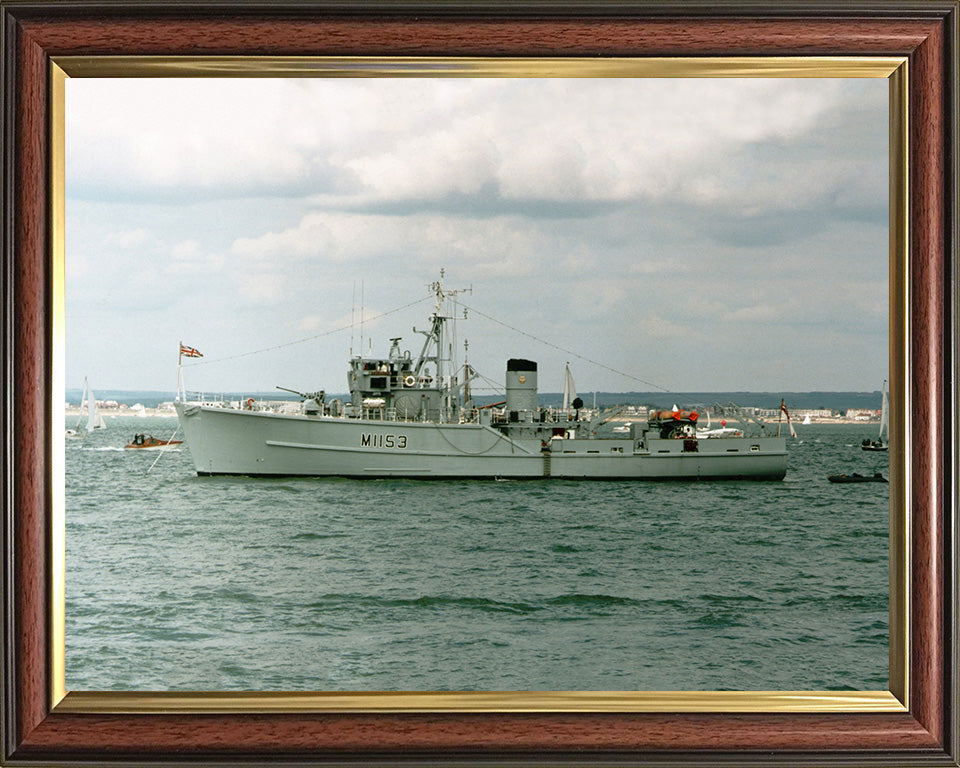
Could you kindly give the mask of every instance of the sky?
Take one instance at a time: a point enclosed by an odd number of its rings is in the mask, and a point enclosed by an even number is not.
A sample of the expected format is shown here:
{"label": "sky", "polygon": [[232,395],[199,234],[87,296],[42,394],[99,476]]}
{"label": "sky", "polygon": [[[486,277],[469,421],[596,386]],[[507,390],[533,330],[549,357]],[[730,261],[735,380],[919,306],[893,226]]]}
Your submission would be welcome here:
{"label": "sky", "polygon": [[393,336],[416,355],[432,309],[427,286],[444,272],[447,288],[462,288],[458,339],[469,343],[469,362],[491,383],[502,384],[507,357],[538,361],[540,391],[560,391],[568,361],[579,391],[874,391],[888,375],[888,95],[884,79],[526,79],[512,78],[80,79],[66,81],[66,387],[100,389],[175,390],[179,341],[205,354],[183,365],[187,389],[207,391],[344,390],[351,351],[386,356]]}

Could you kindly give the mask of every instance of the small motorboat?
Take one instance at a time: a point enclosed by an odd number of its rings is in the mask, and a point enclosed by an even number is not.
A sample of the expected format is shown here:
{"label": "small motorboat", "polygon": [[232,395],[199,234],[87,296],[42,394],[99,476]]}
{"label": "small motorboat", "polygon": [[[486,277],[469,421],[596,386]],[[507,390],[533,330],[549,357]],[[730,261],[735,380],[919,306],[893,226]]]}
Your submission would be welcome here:
{"label": "small motorboat", "polygon": [[858,473],[854,473],[849,475],[845,474],[829,475],[828,480],[832,483],[858,483],[873,482],[886,483],[889,481],[878,472],[873,475],[862,475]]}
{"label": "small motorboat", "polygon": [[182,444],[183,440],[169,440],[159,439],[149,434],[139,433],[134,436],[133,441],[125,446],[126,449],[151,450],[162,449],[170,446],[174,446]]}

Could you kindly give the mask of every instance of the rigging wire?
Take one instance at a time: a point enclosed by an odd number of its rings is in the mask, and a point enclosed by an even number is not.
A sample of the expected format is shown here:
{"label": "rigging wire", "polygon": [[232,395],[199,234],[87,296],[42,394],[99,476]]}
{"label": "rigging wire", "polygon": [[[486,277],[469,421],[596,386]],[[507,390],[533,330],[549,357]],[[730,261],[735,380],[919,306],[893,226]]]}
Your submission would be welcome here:
{"label": "rigging wire", "polygon": [[150,473],[164,454],[179,432],[182,425],[178,424],[177,428],[173,434],[162,448],[154,461],[148,469],[146,474]]}
{"label": "rigging wire", "polygon": [[[293,346],[321,338],[353,328],[355,324],[352,319],[350,324],[333,329],[308,337],[273,346],[225,357],[208,359],[194,363],[187,363],[182,367],[186,368],[212,364],[248,357]],[[384,312],[366,319],[370,322],[404,310],[432,299],[432,296],[426,296],[407,304]],[[362,342],[360,354],[362,355]]]}
{"label": "rigging wire", "polygon": [[486,387],[476,387],[475,389],[479,391],[492,391],[499,394],[503,394],[506,391],[503,385],[492,380],[477,371],[476,369],[472,368],[473,371],[477,378],[482,380],[490,386]]}
{"label": "rigging wire", "polygon": [[616,374],[639,382],[664,392],[670,392],[674,391],[654,383],[616,369],[540,338],[497,319],[465,304],[461,303],[464,308],[481,316],[501,326],[544,345],[555,349],[585,362]]}
{"label": "rigging wire", "polygon": [[[665,392],[674,391],[654,383],[591,359],[517,328],[461,302],[456,303],[463,308],[518,334],[529,338],[548,347],[552,348],[592,365]],[[350,324],[307,337],[281,344],[224,357],[207,359],[193,363],[184,364],[184,369],[239,359],[290,347],[332,335],[347,330],[355,330],[355,321],[352,316]],[[366,319],[373,321],[396,313],[433,299],[433,296],[426,296]],[[495,383],[480,375],[488,383]]]}

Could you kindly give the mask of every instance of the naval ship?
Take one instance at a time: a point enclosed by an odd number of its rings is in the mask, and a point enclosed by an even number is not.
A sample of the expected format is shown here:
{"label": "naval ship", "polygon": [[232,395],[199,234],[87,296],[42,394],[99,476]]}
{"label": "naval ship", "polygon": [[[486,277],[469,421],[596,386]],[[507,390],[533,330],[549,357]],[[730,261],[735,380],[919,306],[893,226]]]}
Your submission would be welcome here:
{"label": "naval ship", "polygon": [[442,278],[429,286],[436,303],[427,330],[416,331],[426,337],[418,356],[402,350],[398,336],[385,357],[353,356],[348,367],[349,399],[327,399],[323,391],[304,393],[296,412],[279,412],[250,400],[233,403],[177,400],[175,407],[198,475],[293,476],[333,476],[353,478],[410,478],[676,480],[725,479],[782,480],[787,468],[786,440],[757,424],[757,434],[736,433],[705,437],[697,435],[698,412],[679,409],[650,412],[646,421],[633,422],[626,433],[604,434],[602,414],[587,410],[576,396],[561,409],[538,406],[537,363],[526,359],[507,359],[505,369],[505,400],[492,405],[475,405],[469,390],[474,373],[468,363],[456,369],[450,357],[455,336],[452,303],[459,291],[445,289]]}

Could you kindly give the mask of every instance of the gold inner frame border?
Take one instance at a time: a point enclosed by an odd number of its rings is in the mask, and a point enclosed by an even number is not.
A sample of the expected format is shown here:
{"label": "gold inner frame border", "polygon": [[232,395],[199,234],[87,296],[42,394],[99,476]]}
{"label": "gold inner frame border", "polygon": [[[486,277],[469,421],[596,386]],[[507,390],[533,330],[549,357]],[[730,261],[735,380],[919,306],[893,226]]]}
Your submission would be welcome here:
{"label": "gold inner frame border", "polygon": [[[492,712],[852,713],[905,712],[909,709],[910,480],[907,461],[910,454],[909,328],[908,63],[906,57],[813,56],[809,57],[574,58],[337,57],[161,56],[53,56],[50,66],[50,185],[52,376],[50,411],[52,507],[49,539],[51,568],[50,599],[50,706],[56,713],[146,714],[151,713],[459,713]],[[903,393],[890,401],[890,524],[889,691],[642,691],[402,692],[257,692],[67,691],[65,680],[65,446],[62,426],[65,380],[65,80],[74,77],[100,78],[287,77],[563,77],[886,78],[889,83],[889,346],[891,391]]]}

